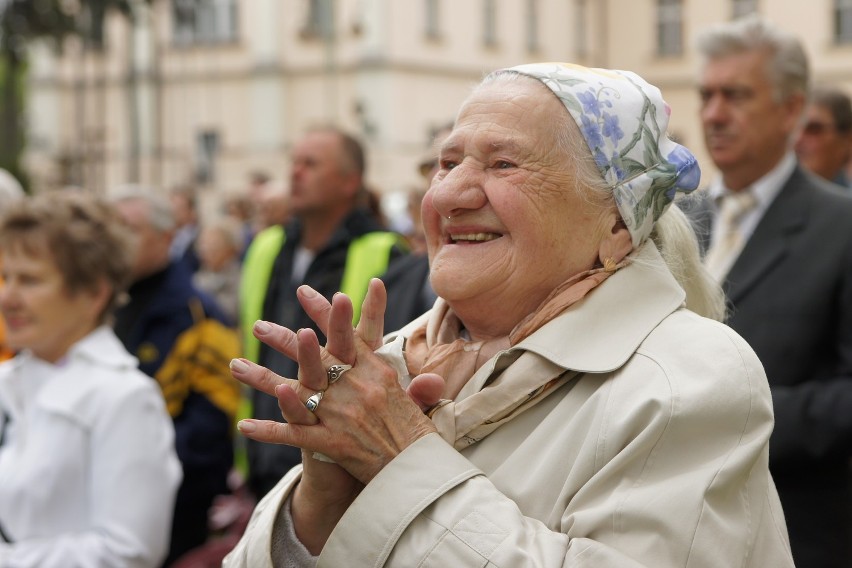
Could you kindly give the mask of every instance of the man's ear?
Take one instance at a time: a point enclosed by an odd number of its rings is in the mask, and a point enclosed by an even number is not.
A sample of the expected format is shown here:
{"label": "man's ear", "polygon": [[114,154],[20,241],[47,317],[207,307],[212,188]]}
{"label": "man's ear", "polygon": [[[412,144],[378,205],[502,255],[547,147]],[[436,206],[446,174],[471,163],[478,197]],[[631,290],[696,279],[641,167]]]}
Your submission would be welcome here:
{"label": "man's ear", "polygon": [[788,133],[796,132],[801,125],[803,115],[807,102],[805,96],[800,93],[794,93],[787,98],[783,103],[787,113],[785,121],[787,123]]}
{"label": "man's ear", "polygon": [[353,172],[344,177],[344,181],[347,197],[353,198],[358,195],[364,185],[364,181],[361,176]]}

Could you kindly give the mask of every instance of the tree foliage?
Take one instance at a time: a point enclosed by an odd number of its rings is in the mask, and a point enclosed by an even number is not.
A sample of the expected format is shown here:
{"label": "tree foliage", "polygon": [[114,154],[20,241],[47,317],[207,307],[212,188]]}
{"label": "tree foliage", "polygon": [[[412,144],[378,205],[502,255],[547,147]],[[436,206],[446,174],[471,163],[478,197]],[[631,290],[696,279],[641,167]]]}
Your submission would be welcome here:
{"label": "tree foliage", "polygon": [[34,40],[48,40],[57,50],[61,50],[64,39],[71,35],[82,37],[86,46],[97,50],[104,47],[104,25],[109,11],[116,10],[132,20],[133,15],[132,0],[0,0],[0,166],[8,170],[25,183],[25,176],[19,162],[25,141],[24,136],[23,105],[24,97],[23,88],[27,57],[27,46]]}

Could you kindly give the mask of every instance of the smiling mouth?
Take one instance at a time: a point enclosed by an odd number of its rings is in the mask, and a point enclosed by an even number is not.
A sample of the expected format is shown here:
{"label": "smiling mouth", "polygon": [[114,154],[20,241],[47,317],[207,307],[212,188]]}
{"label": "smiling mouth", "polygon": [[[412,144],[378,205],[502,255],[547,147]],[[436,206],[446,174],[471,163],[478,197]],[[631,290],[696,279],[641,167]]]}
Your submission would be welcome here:
{"label": "smiling mouth", "polygon": [[501,237],[502,235],[494,233],[472,233],[470,234],[464,234],[450,235],[449,238],[450,243],[471,242],[485,242],[494,240]]}

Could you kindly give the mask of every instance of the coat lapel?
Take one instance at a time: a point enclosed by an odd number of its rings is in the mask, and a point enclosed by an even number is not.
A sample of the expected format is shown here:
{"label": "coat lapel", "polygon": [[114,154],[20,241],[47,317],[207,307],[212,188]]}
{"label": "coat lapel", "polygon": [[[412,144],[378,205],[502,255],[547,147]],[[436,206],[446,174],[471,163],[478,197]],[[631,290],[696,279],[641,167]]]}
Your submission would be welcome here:
{"label": "coat lapel", "polygon": [[764,215],[727,276],[724,288],[729,300],[735,304],[745,296],[763,276],[787,256],[791,245],[792,238],[806,227],[809,213],[806,193],[809,189],[805,174],[797,167]]}

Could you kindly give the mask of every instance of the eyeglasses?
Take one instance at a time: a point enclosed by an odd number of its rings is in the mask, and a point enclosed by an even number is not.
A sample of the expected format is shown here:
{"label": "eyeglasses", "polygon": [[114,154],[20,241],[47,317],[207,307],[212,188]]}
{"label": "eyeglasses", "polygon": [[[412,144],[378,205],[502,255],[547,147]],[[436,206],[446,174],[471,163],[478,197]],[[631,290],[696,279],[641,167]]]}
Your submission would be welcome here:
{"label": "eyeglasses", "polygon": [[835,129],[834,125],[829,123],[814,121],[810,121],[805,124],[803,129],[803,133],[809,135],[814,136],[818,136],[822,135],[827,132]]}

